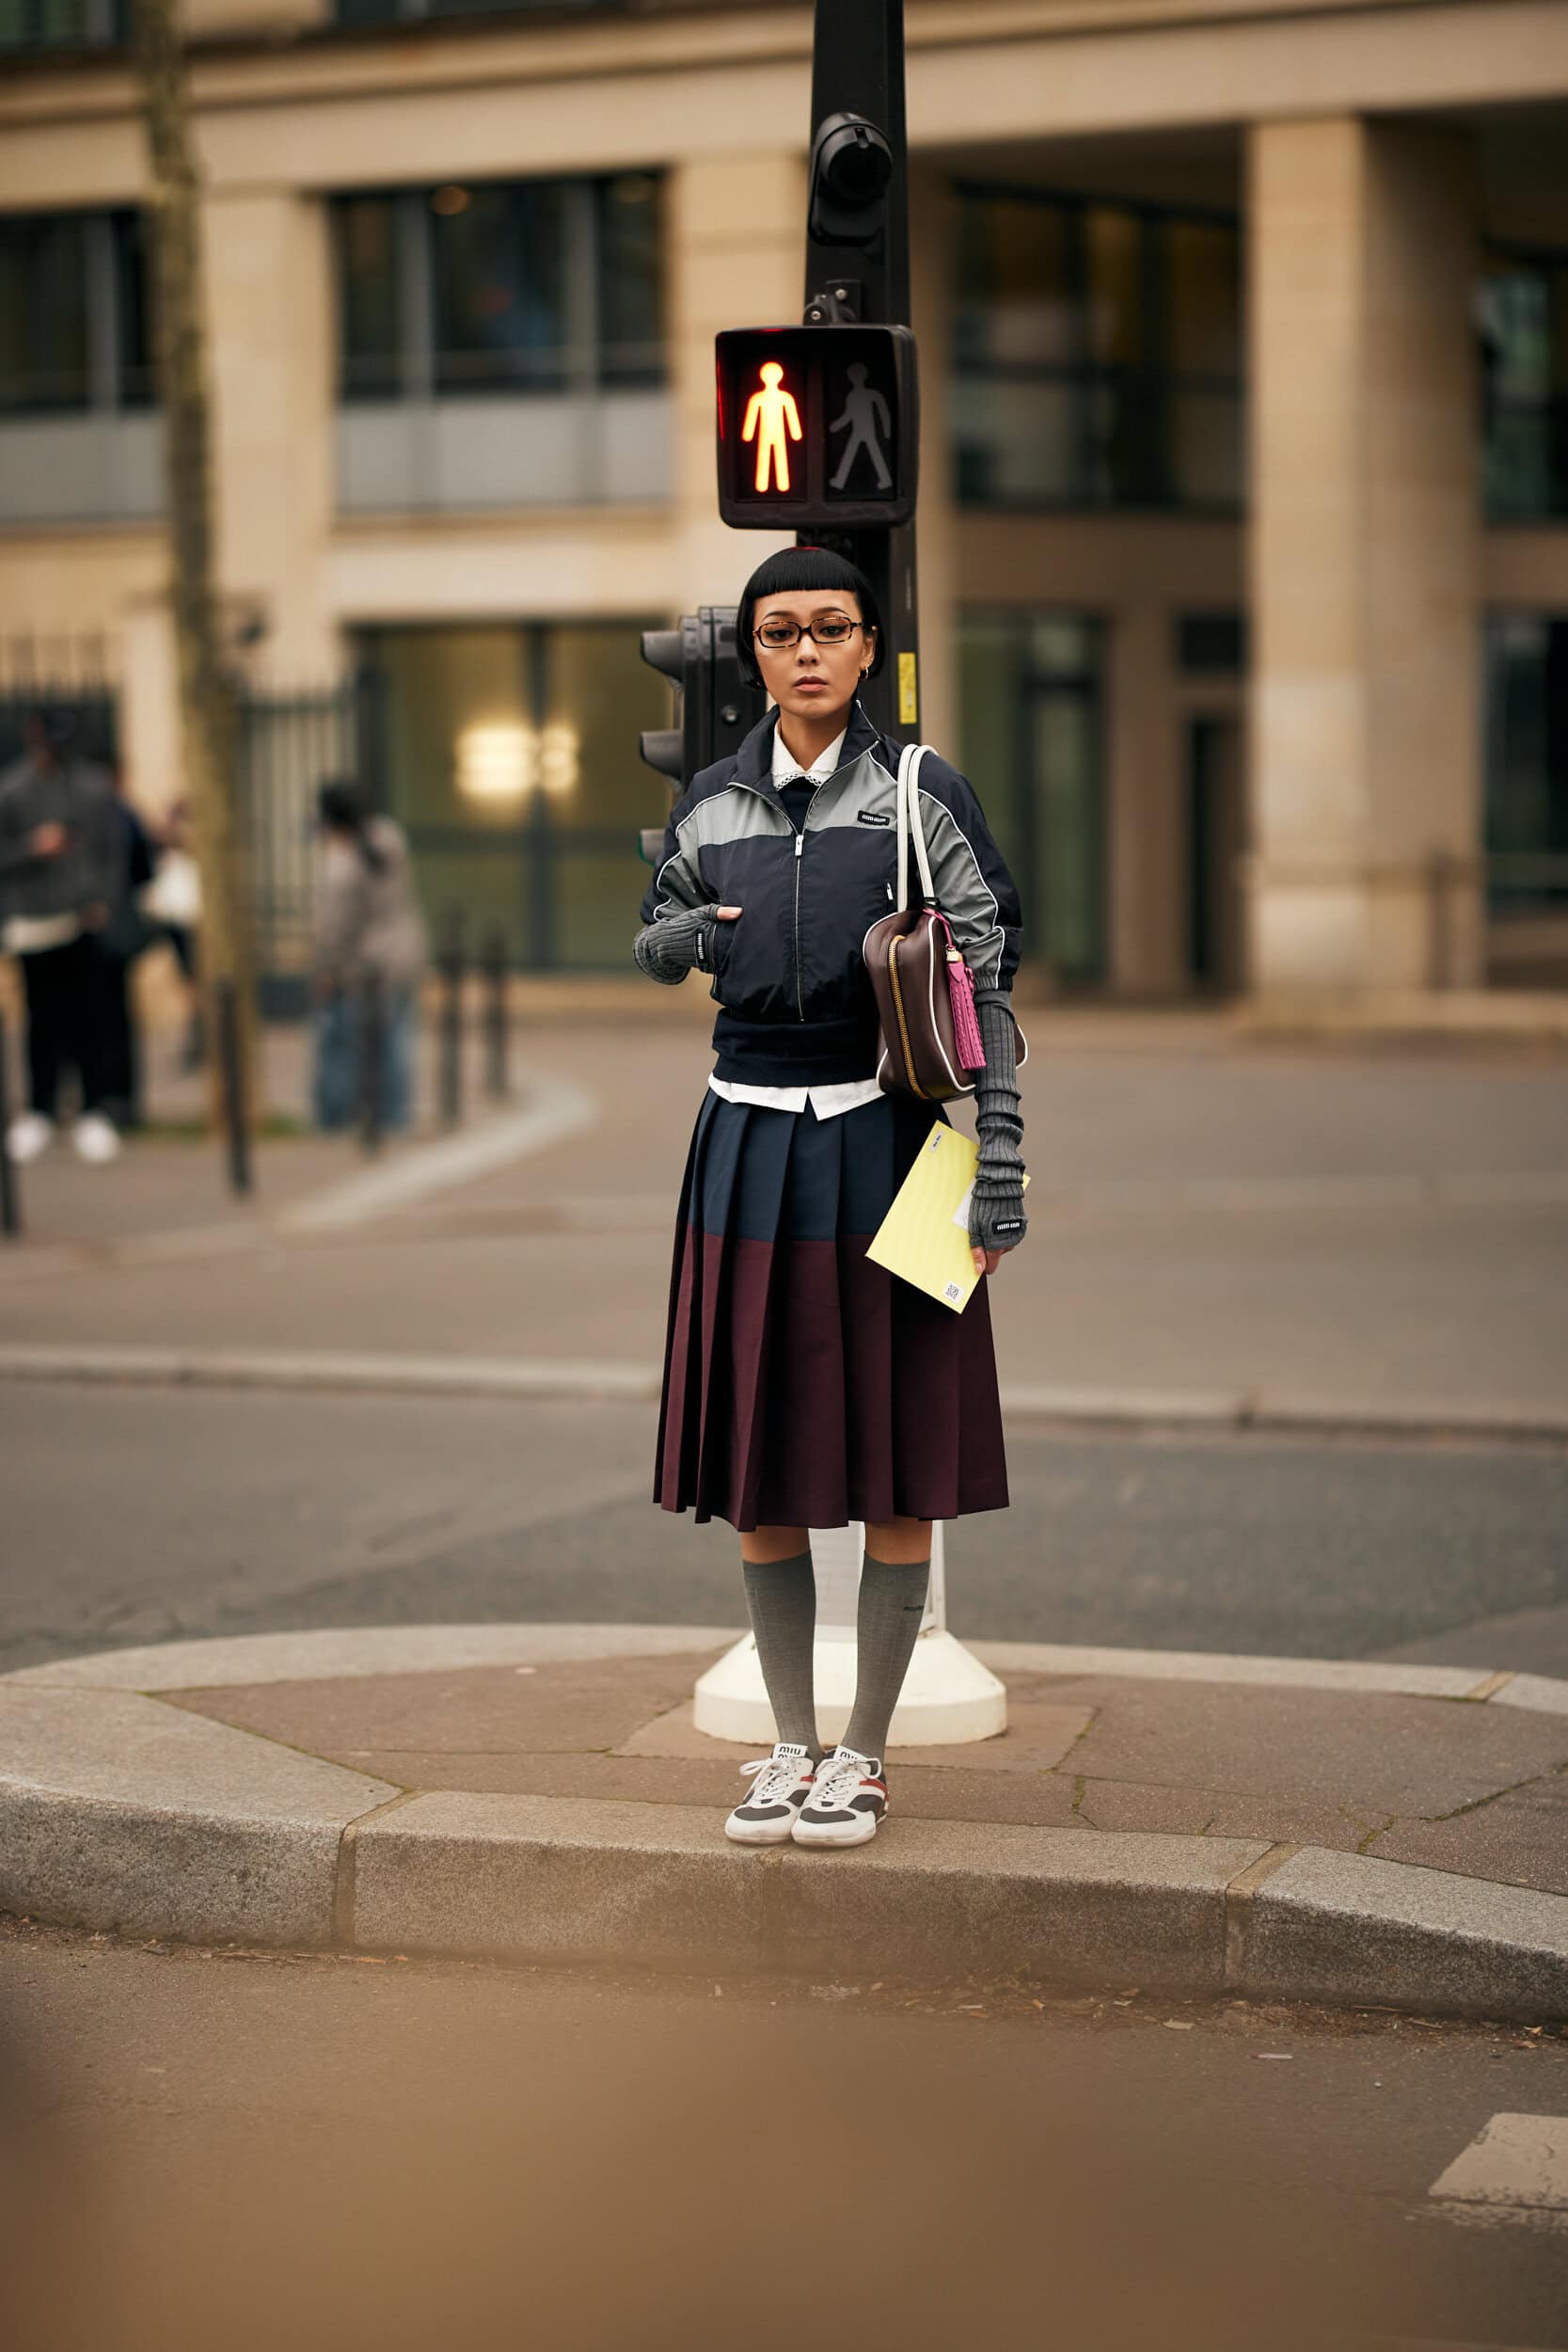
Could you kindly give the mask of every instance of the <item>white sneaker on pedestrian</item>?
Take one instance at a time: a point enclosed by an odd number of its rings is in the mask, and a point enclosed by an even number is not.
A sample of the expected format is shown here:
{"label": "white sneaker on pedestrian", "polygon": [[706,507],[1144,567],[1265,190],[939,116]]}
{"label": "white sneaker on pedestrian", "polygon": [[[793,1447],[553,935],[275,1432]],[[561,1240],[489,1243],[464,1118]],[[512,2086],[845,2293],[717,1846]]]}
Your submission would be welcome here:
{"label": "white sneaker on pedestrian", "polygon": [[19,1114],[10,1123],[7,1136],[8,1155],[15,1164],[22,1165],[33,1161],[46,1150],[55,1133],[53,1122],[42,1115],[33,1111]]}
{"label": "white sneaker on pedestrian", "polygon": [[740,1771],[754,1781],[749,1795],[731,1812],[724,1825],[725,1835],[734,1841],[752,1845],[772,1845],[790,1841],[799,1812],[814,1786],[815,1766],[809,1749],[802,1744],[778,1742],[769,1756],[742,1764]]}
{"label": "white sneaker on pedestrian", "polygon": [[73,1129],[72,1140],[78,1158],[92,1164],[106,1164],[118,1158],[121,1148],[119,1136],[111,1121],[101,1113],[89,1112],[78,1119]]}
{"label": "white sneaker on pedestrian", "polygon": [[816,1767],[816,1782],[794,1824],[794,1843],[815,1847],[854,1846],[872,1839],[888,1808],[888,1794],[881,1758],[864,1756],[841,1744]]}

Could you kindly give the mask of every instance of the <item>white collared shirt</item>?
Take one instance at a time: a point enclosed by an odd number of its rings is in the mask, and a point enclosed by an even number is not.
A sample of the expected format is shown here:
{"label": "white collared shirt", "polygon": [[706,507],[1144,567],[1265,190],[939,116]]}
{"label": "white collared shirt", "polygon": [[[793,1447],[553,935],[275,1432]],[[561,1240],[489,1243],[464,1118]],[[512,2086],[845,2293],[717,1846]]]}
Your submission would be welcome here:
{"label": "white collared shirt", "polygon": [[[750,1086],[709,1076],[709,1089],[724,1100],[802,1113],[809,1104],[818,1120],[830,1119],[879,1099],[882,1091],[876,1078],[825,1085],[792,1087]],[[848,725],[808,769],[802,770],[784,745],[780,728],[775,726],[772,752],[772,781],[776,787],[803,775],[816,786],[823,785],[836,771]]]}

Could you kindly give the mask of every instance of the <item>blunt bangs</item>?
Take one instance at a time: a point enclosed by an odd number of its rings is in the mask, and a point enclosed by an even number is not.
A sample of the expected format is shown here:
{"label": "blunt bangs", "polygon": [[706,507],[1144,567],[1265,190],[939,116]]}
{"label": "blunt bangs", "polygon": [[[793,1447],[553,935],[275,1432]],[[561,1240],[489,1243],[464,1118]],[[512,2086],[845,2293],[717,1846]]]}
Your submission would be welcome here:
{"label": "blunt bangs", "polygon": [[759,600],[777,595],[840,590],[855,596],[863,626],[876,631],[870,674],[879,672],[884,659],[884,633],[879,607],[868,579],[853,563],[824,548],[807,546],[784,548],[765,559],[749,579],[739,599],[736,622],[736,648],[740,665],[750,683],[762,685],[753,652],[754,610]]}

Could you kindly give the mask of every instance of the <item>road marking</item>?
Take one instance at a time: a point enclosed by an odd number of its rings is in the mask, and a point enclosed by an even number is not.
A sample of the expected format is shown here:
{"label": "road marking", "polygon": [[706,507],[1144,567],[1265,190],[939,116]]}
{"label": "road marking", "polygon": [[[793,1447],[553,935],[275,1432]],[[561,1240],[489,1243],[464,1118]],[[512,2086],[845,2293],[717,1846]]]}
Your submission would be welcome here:
{"label": "road marking", "polygon": [[657,1402],[661,1383],[657,1363],[374,1354],[335,1351],[205,1350],[147,1345],[61,1346],[24,1343],[0,1347],[0,1379],[111,1384],[140,1381],[169,1386],[314,1391],[488,1396],[596,1402]]}
{"label": "road marking", "polygon": [[517,1114],[495,1120],[473,1131],[418,1148],[385,1166],[365,1169],[279,1212],[271,1221],[274,1231],[284,1233],[342,1230],[477,1179],[548,1148],[596,1122],[602,1112],[601,1103],[587,1088],[571,1079],[554,1075],[531,1079],[529,1106]]}
{"label": "road marking", "polygon": [[1498,2112],[1432,2185],[1428,2196],[1449,2208],[1452,2218],[1487,2223],[1541,2222],[1568,2229],[1568,2116]]}
{"label": "road marking", "polygon": [[[77,1382],[141,1380],[186,1385],[554,1397],[580,1401],[658,1397],[660,1374],[657,1362],[616,1359],[491,1359],[452,1354],[404,1356],[386,1353],[20,1343],[0,1345],[0,1379]],[[1239,1437],[1287,1431],[1295,1437],[1356,1437],[1417,1443],[1458,1438],[1473,1443],[1559,1448],[1568,1437],[1568,1405],[1548,1407],[1383,1406],[1368,1403],[1274,1406],[1265,1398],[1234,1400],[1234,1413],[1222,1416],[1219,1400],[1204,1395],[1004,1385],[1000,1397],[1005,1420],[1064,1428],[1144,1429],[1169,1426]]]}

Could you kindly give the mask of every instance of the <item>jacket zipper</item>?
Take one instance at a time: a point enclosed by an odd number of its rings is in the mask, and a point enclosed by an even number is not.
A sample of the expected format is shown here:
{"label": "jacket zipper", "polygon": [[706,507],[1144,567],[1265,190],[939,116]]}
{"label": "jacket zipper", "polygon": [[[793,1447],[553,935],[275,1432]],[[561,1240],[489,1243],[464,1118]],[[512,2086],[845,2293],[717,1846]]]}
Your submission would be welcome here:
{"label": "jacket zipper", "polygon": [[794,914],[794,958],[796,965],[796,985],[798,1019],[803,1022],[803,1002],[800,960],[800,869],[805,836],[803,818],[801,828],[796,837],[794,857],[795,861]]}
{"label": "jacket zipper", "polygon": [[804,1022],[800,937],[800,867],[810,811],[826,784],[819,784],[813,792],[804,811],[795,843],[794,946],[798,1020]]}

